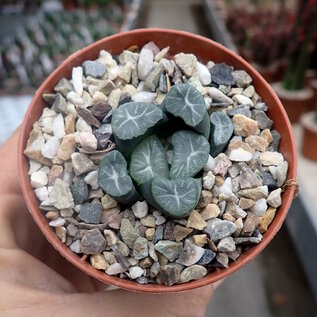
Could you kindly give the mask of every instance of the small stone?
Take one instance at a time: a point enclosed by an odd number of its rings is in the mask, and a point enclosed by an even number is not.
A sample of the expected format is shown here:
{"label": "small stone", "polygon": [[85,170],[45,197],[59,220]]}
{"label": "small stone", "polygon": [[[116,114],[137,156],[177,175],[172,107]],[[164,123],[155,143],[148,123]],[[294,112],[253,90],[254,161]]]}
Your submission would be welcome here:
{"label": "small stone", "polygon": [[113,253],[111,252],[103,252],[103,255],[105,259],[108,263],[108,264],[112,265],[111,264],[117,263],[117,261]]}
{"label": "small stone", "polygon": [[269,143],[268,142],[266,139],[260,136],[250,135],[245,140],[246,143],[250,145],[253,149],[258,151],[263,152],[267,149]]}
{"label": "small stone", "polygon": [[86,156],[83,154],[76,152],[71,155],[71,159],[76,175],[80,175],[84,173],[86,173],[94,169],[94,165],[92,161]]}
{"label": "small stone", "polygon": [[128,247],[132,249],[135,241],[139,236],[139,235],[132,225],[130,221],[128,219],[124,219],[124,217],[121,221],[120,232],[122,239],[124,242],[124,243],[128,245]]}
{"label": "small stone", "polygon": [[146,201],[139,201],[132,205],[132,210],[136,218],[143,218],[147,216],[148,212],[148,205]]}
{"label": "small stone", "polygon": [[[264,186],[265,185],[268,186],[269,191],[271,191],[277,189],[277,181],[275,180],[270,172],[262,172],[261,174],[261,178]],[[270,166],[270,168],[272,167],[277,168],[274,166]]]}
{"label": "small stone", "polygon": [[105,257],[101,254],[93,254],[95,255],[91,255],[90,258],[91,265],[95,268],[101,270],[105,270],[109,267],[109,263],[106,261]]}
{"label": "small stone", "polygon": [[103,232],[105,237],[107,241],[107,245],[111,246],[117,243],[118,239],[115,233],[111,230],[105,229]]}
{"label": "small stone", "polygon": [[67,112],[67,105],[66,100],[61,93],[57,93],[51,108],[53,110],[57,113],[61,113],[66,114]]}
{"label": "small stone", "polygon": [[236,260],[241,254],[238,250],[234,250],[236,251],[230,252],[227,253],[230,259],[234,260],[232,261],[236,261]]}
{"label": "small stone", "polygon": [[228,149],[228,156],[231,161],[240,162],[246,162],[251,160],[253,156],[254,151],[247,143],[240,141],[236,140],[232,140],[229,144]]}
{"label": "small stone", "polygon": [[114,246],[110,247],[114,250],[115,250],[119,251],[122,255],[126,257],[129,256],[130,252],[130,250],[128,246],[124,243],[122,241],[118,240],[116,246],[115,244],[115,249]]}
{"label": "small stone", "polygon": [[40,163],[33,160],[29,160],[29,168],[28,175],[32,175],[33,173],[37,171],[41,168],[42,164],[40,164]]}
{"label": "small stone", "polygon": [[154,243],[150,242],[149,243],[149,255],[153,260],[157,262],[158,261],[158,257],[155,249]]}
{"label": "small stone", "polygon": [[239,207],[244,210],[249,209],[254,206],[255,202],[253,201],[255,200],[249,199],[242,197],[241,199],[240,197],[239,203]]}
{"label": "small stone", "polygon": [[176,242],[168,240],[162,240],[155,244],[155,250],[157,251],[166,257],[171,262],[177,259],[182,251],[183,251],[183,246],[181,242]]}
{"label": "small stone", "polygon": [[103,209],[107,210],[113,208],[117,207],[117,202],[107,194],[103,196],[101,200],[102,205]]}
{"label": "small stone", "polygon": [[165,217],[161,216],[159,216],[158,218],[157,216],[155,223],[157,226],[160,225],[164,224],[166,221]]}
{"label": "small stone", "polygon": [[72,78],[74,90],[77,94],[81,96],[83,92],[83,68],[79,66],[77,67],[73,67],[72,72]]}
{"label": "small stone", "polygon": [[216,257],[216,253],[209,249],[205,249],[205,251],[203,255],[199,261],[196,263],[199,265],[207,265]]}
{"label": "small stone", "polygon": [[252,98],[254,96],[255,90],[254,86],[252,85],[248,86],[242,93],[244,95],[248,97],[248,98]]}
{"label": "small stone", "polygon": [[252,118],[258,122],[258,127],[262,130],[267,129],[271,129],[273,122],[266,114],[264,111],[260,110],[258,110],[254,109],[252,112]]}
{"label": "small stone", "polygon": [[227,113],[229,116],[233,116],[238,114],[243,115],[249,118],[251,117],[251,113],[250,109],[248,105],[238,105],[228,110]]}
{"label": "small stone", "polygon": [[174,240],[174,238],[173,231],[175,226],[175,222],[173,221],[169,221],[165,224],[164,231],[164,239],[167,240]]}
{"label": "small stone", "polygon": [[55,91],[60,93],[65,96],[68,95],[66,94],[72,90],[73,90],[73,86],[70,82],[70,81],[65,78],[62,78],[54,88]]}
{"label": "small stone", "polygon": [[234,127],[234,131],[235,135],[239,135],[245,137],[256,134],[256,133],[258,129],[258,122],[245,116],[240,114],[238,114],[233,116],[232,122]]}
{"label": "small stone", "polygon": [[196,67],[197,59],[195,55],[191,54],[179,53],[174,56],[174,59],[176,63],[187,77],[191,77],[196,69]]}
{"label": "small stone", "polygon": [[159,263],[158,262],[154,262],[151,267],[150,270],[150,276],[152,277],[156,277],[159,273],[160,272],[160,268],[161,268]]}
{"label": "small stone", "polygon": [[239,165],[237,164],[233,164],[229,169],[228,171],[229,175],[232,179],[237,177],[240,173],[240,168],[238,167]]}
{"label": "small stone", "polygon": [[235,219],[236,219],[240,217],[243,218],[245,218],[247,215],[247,213],[237,205],[233,202],[227,202],[225,212],[233,216],[235,218],[233,221],[234,223],[235,221]]}
{"label": "small stone", "polygon": [[184,226],[176,225],[174,228],[173,232],[174,238],[178,243],[180,241],[189,235],[193,230],[193,229],[182,227]]}
{"label": "small stone", "polygon": [[130,267],[129,270],[129,274],[131,279],[135,279],[143,275],[144,273],[144,269],[142,269],[142,268],[138,266],[133,266],[135,267]]}
{"label": "small stone", "polygon": [[153,237],[153,243],[156,243],[163,239],[163,235],[164,227],[162,226],[158,226],[155,231],[155,233]]}
{"label": "small stone", "polygon": [[259,187],[248,189],[240,190],[238,193],[239,197],[242,197],[251,199],[255,201],[260,199],[262,198],[266,198],[268,195],[268,187],[266,186],[259,186]]}
{"label": "small stone", "polygon": [[105,239],[99,230],[95,228],[96,229],[88,230],[86,231],[81,241],[81,248],[83,253],[86,254],[98,254],[102,252],[105,248],[107,243]]}
{"label": "small stone", "polygon": [[257,244],[261,242],[263,238],[261,237],[241,237],[233,239],[235,240],[236,245],[241,244],[248,244],[252,243]]}
{"label": "small stone", "polygon": [[78,177],[76,178],[75,178],[71,187],[71,190],[73,197],[75,205],[81,204],[82,203],[87,199],[88,195],[88,187],[83,178],[79,177]]}
{"label": "small stone", "polygon": [[176,263],[171,263],[167,265],[161,267],[160,272],[160,278],[163,285],[171,286],[179,282],[182,268],[182,266]]}
{"label": "small stone", "polygon": [[219,207],[215,204],[209,203],[200,213],[201,216],[203,220],[208,220],[213,218],[217,218],[219,216],[220,212],[220,211]]}
{"label": "small stone", "polygon": [[126,271],[125,268],[123,268],[121,264],[117,263],[116,263],[109,265],[109,267],[105,270],[106,274],[111,275],[116,275],[122,273]]}
{"label": "small stone", "polygon": [[258,178],[252,170],[245,164],[240,163],[239,165],[240,171],[239,181],[240,187],[241,189],[254,188],[262,185],[260,178]]}
{"label": "small stone", "polygon": [[263,139],[267,139],[266,140],[269,145],[273,140],[272,134],[270,130],[269,129],[265,129],[260,133],[260,137],[265,138]]}
{"label": "small stone", "polygon": [[88,132],[92,133],[92,128],[83,118],[79,117],[76,123],[76,131],[81,132]]}
{"label": "small stone", "polygon": [[98,171],[92,171],[90,172],[86,175],[84,179],[87,184],[93,189],[97,189],[99,188],[98,177]]}
{"label": "small stone", "polygon": [[140,55],[138,61],[138,76],[140,80],[145,80],[146,78],[150,73],[152,69],[153,65],[153,61],[154,55],[152,51],[146,48],[143,48],[140,53]]}
{"label": "small stone", "polygon": [[234,241],[232,237],[226,237],[222,239],[221,239],[217,246],[218,251],[223,252],[231,252],[235,250],[236,248],[235,242]]}
{"label": "small stone", "polygon": [[288,168],[288,162],[286,161],[281,162],[283,163],[278,164],[276,171],[277,184],[280,188],[283,185],[286,180],[287,176]]}
{"label": "small stone", "polygon": [[156,62],[160,62],[165,56],[168,52],[170,48],[169,46],[168,46],[164,48],[155,55],[154,59]]}
{"label": "small stone", "polygon": [[266,212],[265,215],[259,218],[259,223],[258,230],[262,233],[266,232],[268,230],[268,226],[270,225],[274,218],[275,217],[276,209],[272,207],[269,207]]}
{"label": "small stone", "polygon": [[215,158],[215,162],[214,173],[215,175],[219,175],[223,177],[225,177],[226,174],[229,168],[231,167],[232,163],[226,154],[222,153],[221,153]]}
{"label": "small stone", "polygon": [[75,138],[73,134],[67,134],[63,139],[57,153],[58,158],[63,161],[67,161],[70,160],[71,156],[74,152],[76,147],[76,143]]}
{"label": "small stone", "polygon": [[263,216],[265,213],[267,209],[267,203],[265,198],[260,198],[262,199],[257,200],[251,210],[257,216]]}
{"label": "small stone", "polygon": [[270,145],[274,151],[278,151],[281,137],[280,133],[276,130],[272,130],[271,133],[273,140],[271,144]]}
{"label": "small stone", "polygon": [[127,83],[129,83],[131,81],[131,77],[133,66],[134,65],[129,62],[122,67],[118,73],[118,77],[125,81]]}
{"label": "small stone", "polygon": [[243,222],[242,218],[239,218],[234,222],[236,226],[236,229],[234,233],[232,234],[236,237],[240,236],[241,232],[242,232],[243,226],[244,225]]}
{"label": "small stone", "polygon": [[[92,126],[94,126],[98,128],[102,125],[101,124],[99,120],[95,118],[91,111],[83,107],[79,106],[77,106],[76,109],[77,112],[80,117],[87,123]],[[110,104],[110,101],[109,102]]]}
{"label": "small stone", "polygon": [[236,85],[239,87],[244,87],[248,86],[252,83],[252,79],[251,77],[246,71],[242,70],[236,70],[232,72],[232,74],[235,79]]}
{"label": "small stone", "polygon": [[223,266],[223,267],[228,268],[229,260],[229,259],[227,254],[222,252],[218,252],[216,256],[216,258],[217,262]]}
{"label": "small stone", "polygon": [[230,196],[232,193],[232,179],[229,177],[227,177],[223,182],[223,183],[218,185],[218,190],[219,196],[221,195]]}
{"label": "small stone", "polygon": [[151,258],[149,257],[147,257],[143,259],[139,262],[140,267],[142,267],[144,269],[150,268],[153,262]]}
{"label": "small stone", "polygon": [[145,232],[145,236],[148,241],[151,241],[153,238],[155,232],[155,228],[148,228]]}
{"label": "small stone", "polygon": [[191,266],[186,268],[181,272],[180,279],[179,283],[184,283],[188,282],[192,280],[197,280],[203,278],[207,273],[207,269],[204,267],[200,265],[193,265]]}
{"label": "small stone", "polygon": [[282,205],[281,194],[281,188],[278,188],[270,193],[267,199],[268,204],[272,207],[277,208]]}
{"label": "small stone", "polygon": [[87,223],[96,224],[98,224],[100,222],[102,213],[102,206],[99,200],[98,199],[94,199],[91,203],[86,203],[81,206],[79,215],[80,219]]}
{"label": "small stone", "polygon": [[180,253],[179,258],[175,261],[178,263],[186,266],[190,266],[196,263],[200,260],[203,255],[205,251],[206,250],[194,244],[189,240],[187,239],[184,244],[184,248],[182,252]]}
{"label": "small stone", "polygon": [[34,191],[36,196],[40,201],[44,201],[48,199],[48,198],[49,193],[47,187],[45,186],[37,188]]}
{"label": "small stone", "polygon": [[194,235],[193,238],[194,242],[197,246],[202,247],[206,245],[207,243],[207,235],[205,234],[202,234],[198,235]]}
{"label": "small stone", "polygon": [[103,64],[97,61],[86,60],[83,64],[82,64],[85,75],[86,76],[91,76],[95,78],[100,78],[106,73],[107,69],[107,67]]}
{"label": "small stone", "polygon": [[42,171],[36,171],[38,172],[34,172],[31,176],[31,186],[34,188],[39,188],[44,186],[47,185],[48,181],[48,178],[46,174]]}
{"label": "small stone", "polygon": [[139,260],[147,257],[148,255],[148,243],[147,239],[142,237],[138,237],[135,241],[133,247],[133,256],[134,258]]}
{"label": "small stone", "polygon": [[210,154],[208,157],[208,160],[205,166],[204,167],[204,171],[206,172],[213,171],[215,164],[214,159]]}
{"label": "small stone", "polygon": [[252,236],[253,233],[257,227],[259,223],[259,217],[255,214],[249,211],[246,219],[243,225],[242,235],[245,236]]}
{"label": "small stone", "polygon": [[155,92],[157,87],[158,87],[160,77],[163,73],[164,69],[163,65],[160,64],[152,70],[146,78],[144,84],[144,89],[147,90],[154,92]]}
{"label": "small stone", "polygon": [[206,190],[202,190],[200,198],[198,203],[197,208],[203,208],[207,206],[212,201],[213,197],[211,192]]}
{"label": "small stone", "polygon": [[94,134],[87,132],[79,132],[78,135],[78,140],[82,148],[88,151],[95,151],[97,148],[97,140]]}
{"label": "small stone", "polygon": [[69,247],[73,252],[78,253],[82,253],[81,244],[81,240],[77,239],[79,240],[75,240]]}
{"label": "small stone", "polygon": [[222,92],[218,89],[214,87],[207,87],[206,90],[208,94],[211,98],[212,98],[213,104],[215,100],[216,101],[226,106],[233,104],[233,100],[227,96]]}
{"label": "small stone", "polygon": [[215,84],[222,85],[231,86],[235,84],[235,80],[232,74],[233,72],[233,67],[229,66],[224,63],[216,63],[210,70],[212,82],[217,83]]}
{"label": "small stone", "polygon": [[55,208],[60,209],[72,208],[74,207],[74,203],[72,194],[69,185],[60,179],[58,179],[60,178],[56,179],[55,183],[52,189],[49,194],[49,203],[53,205]]}
{"label": "small stone", "polygon": [[54,227],[62,227],[65,223],[65,219],[62,218],[60,217],[56,219],[49,222],[49,226]]}
{"label": "small stone", "polygon": [[213,187],[215,183],[215,177],[210,170],[203,178],[203,188],[209,190],[211,190]]}
{"label": "small stone", "polygon": [[154,55],[158,54],[160,50],[158,46],[152,41],[149,42],[143,46],[144,49],[148,49],[152,51]]}
{"label": "small stone", "polygon": [[52,159],[57,153],[60,145],[59,141],[57,137],[53,136],[54,137],[50,137],[41,149],[42,156],[47,158]]}
{"label": "small stone", "polygon": [[156,96],[156,93],[141,91],[139,92],[137,92],[132,98],[133,101],[138,102],[145,102],[152,103],[154,100]]}
{"label": "small stone", "polygon": [[108,112],[109,113],[112,109],[112,107],[108,104],[110,103],[104,102],[96,102],[91,109],[91,113],[99,120],[102,121]]}
{"label": "small stone", "polygon": [[237,94],[232,97],[232,100],[236,101],[238,105],[247,105],[251,107],[253,106],[253,103],[251,99],[241,94]]}
{"label": "small stone", "polygon": [[155,228],[156,226],[156,222],[155,224],[156,220],[155,217],[151,215],[147,215],[147,216],[141,219],[141,224],[146,227],[148,227]]}
{"label": "small stone", "polygon": [[201,63],[197,61],[197,63],[196,65],[199,76],[200,82],[201,80],[202,85],[207,86],[211,83],[211,75],[207,67]]}
{"label": "small stone", "polygon": [[208,221],[207,224],[206,229],[205,227],[204,232],[208,234],[210,239],[213,241],[217,241],[223,238],[231,235],[236,230],[237,226],[233,223],[229,221],[223,220],[221,220],[217,218]]}
{"label": "small stone", "polygon": [[205,227],[206,227],[207,224],[201,216],[196,210],[193,210],[190,214],[188,220],[188,222],[186,226],[187,228],[191,228],[201,230]]}
{"label": "small stone", "polygon": [[261,163],[265,166],[275,165],[276,166],[282,163],[284,159],[282,154],[278,152],[265,151],[267,152],[263,152],[260,156],[260,159]]}

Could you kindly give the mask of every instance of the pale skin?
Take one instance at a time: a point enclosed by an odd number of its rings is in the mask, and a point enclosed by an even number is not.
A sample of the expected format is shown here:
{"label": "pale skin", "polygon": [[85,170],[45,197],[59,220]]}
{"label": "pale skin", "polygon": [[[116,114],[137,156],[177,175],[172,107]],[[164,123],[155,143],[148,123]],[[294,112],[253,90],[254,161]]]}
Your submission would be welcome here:
{"label": "pale skin", "polygon": [[0,148],[0,316],[33,316],[74,316],[78,317],[97,316],[117,317],[121,316],[138,317],[146,316],[157,317],[176,317],[191,316],[196,317],[205,316],[206,307],[213,293],[214,287],[211,285],[190,291],[176,294],[156,295],[136,293],[124,290],[104,291],[105,285],[86,275],[69,263],[54,250],[37,227],[27,209],[22,196],[18,180],[17,161],[17,145],[19,132],[17,130],[12,137]]}

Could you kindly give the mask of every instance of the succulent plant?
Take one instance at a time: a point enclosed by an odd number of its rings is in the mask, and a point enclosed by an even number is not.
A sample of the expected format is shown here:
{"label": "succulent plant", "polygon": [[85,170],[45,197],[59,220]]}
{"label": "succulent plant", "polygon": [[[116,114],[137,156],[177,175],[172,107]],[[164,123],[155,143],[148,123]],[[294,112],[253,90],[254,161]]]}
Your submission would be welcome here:
{"label": "succulent plant", "polygon": [[[99,185],[106,193],[119,202],[126,204],[132,204],[143,197],[147,202],[174,218],[180,218],[185,216],[196,207],[202,190],[201,177],[203,168],[207,163],[210,151],[213,153],[222,151],[226,146],[232,134],[232,127],[231,120],[223,113],[219,111],[209,117],[203,97],[196,88],[188,84],[177,84],[169,91],[160,107],[150,103],[130,102],[123,104],[113,112],[112,123],[117,149],[106,154],[100,165],[98,175]],[[168,148],[172,153],[172,162],[168,163],[166,152]],[[211,147],[208,141],[210,133],[210,125],[212,126]],[[173,125],[173,130],[168,129],[168,125]],[[166,131],[172,132],[166,136]]]}

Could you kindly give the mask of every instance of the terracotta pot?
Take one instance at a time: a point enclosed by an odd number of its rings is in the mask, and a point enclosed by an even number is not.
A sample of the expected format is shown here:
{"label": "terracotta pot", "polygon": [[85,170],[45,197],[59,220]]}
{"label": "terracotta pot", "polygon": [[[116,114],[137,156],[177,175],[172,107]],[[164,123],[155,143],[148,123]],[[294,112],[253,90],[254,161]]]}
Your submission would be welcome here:
{"label": "terracotta pot", "polygon": [[288,116],[291,123],[295,123],[299,121],[301,115],[306,112],[311,111],[314,107],[314,94],[312,89],[308,87],[304,89],[296,91],[288,91],[283,88],[281,82],[271,84],[280,99],[286,111]]}
{"label": "terracotta pot", "polygon": [[73,54],[49,76],[37,91],[27,112],[21,130],[18,153],[19,157],[19,175],[22,191],[26,202],[31,214],[43,233],[56,250],[69,261],[84,272],[100,281],[130,290],[153,293],[178,292],[192,289],[213,283],[231,274],[252,260],[263,250],[276,234],[283,223],[294,196],[294,189],[288,188],[282,195],[283,203],[268,230],[265,234],[261,243],[252,247],[244,253],[226,269],[218,269],[199,280],[183,284],[175,285],[170,287],[161,285],[141,285],[136,282],[111,276],[95,269],[85,260],[87,256],[81,258],[62,243],[50,227],[38,207],[39,203],[30,184],[28,173],[28,159],[23,153],[32,125],[40,116],[45,104],[41,97],[43,93],[52,91],[54,87],[62,77],[71,77],[72,67],[80,65],[84,61],[90,59],[96,59],[100,50],[104,49],[117,54],[126,48],[136,44],[140,47],[152,40],[161,48],[169,45],[171,54],[182,52],[193,53],[204,62],[211,60],[218,62],[224,62],[238,69],[245,69],[252,77],[255,88],[269,107],[268,114],[275,122],[275,127],[282,135],[280,150],[289,164],[288,179],[296,179],[297,160],[295,145],[289,120],[281,103],[271,87],[256,70],[236,54],[219,44],[203,37],[181,31],[158,29],[139,29],[133,31],[117,34],[103,39]]}
{"label": "terracotta pot", "polygon": [[301,116],[300,121],[301,125],[303,129],[302,152],[303,155],[307,158],[312,160],[317,161],[317,124],[315,120],[316,113],[313,111],[304,114]]}

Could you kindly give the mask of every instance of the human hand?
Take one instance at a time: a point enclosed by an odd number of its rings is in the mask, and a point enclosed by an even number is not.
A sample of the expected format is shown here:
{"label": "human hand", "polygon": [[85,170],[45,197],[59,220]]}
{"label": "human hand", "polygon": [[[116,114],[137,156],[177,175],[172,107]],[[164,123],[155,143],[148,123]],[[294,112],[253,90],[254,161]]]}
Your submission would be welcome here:
{"label": "human hand", "polygon": [[182,293],[155,295],[119,290],[105,292],[106,285],[86,275],[64,259],[48,242],[39,230],[29,213],[24,202],[18,181],[17,160],[17,143],[19,134],[17,130],[12,137],[0,149],[0,303],[0,316],[46,316],[104,316],[115,317],[119,316],[140,317],[144,316],[161,317],[204,316],[206,307],[213,293],[213,285]]}

